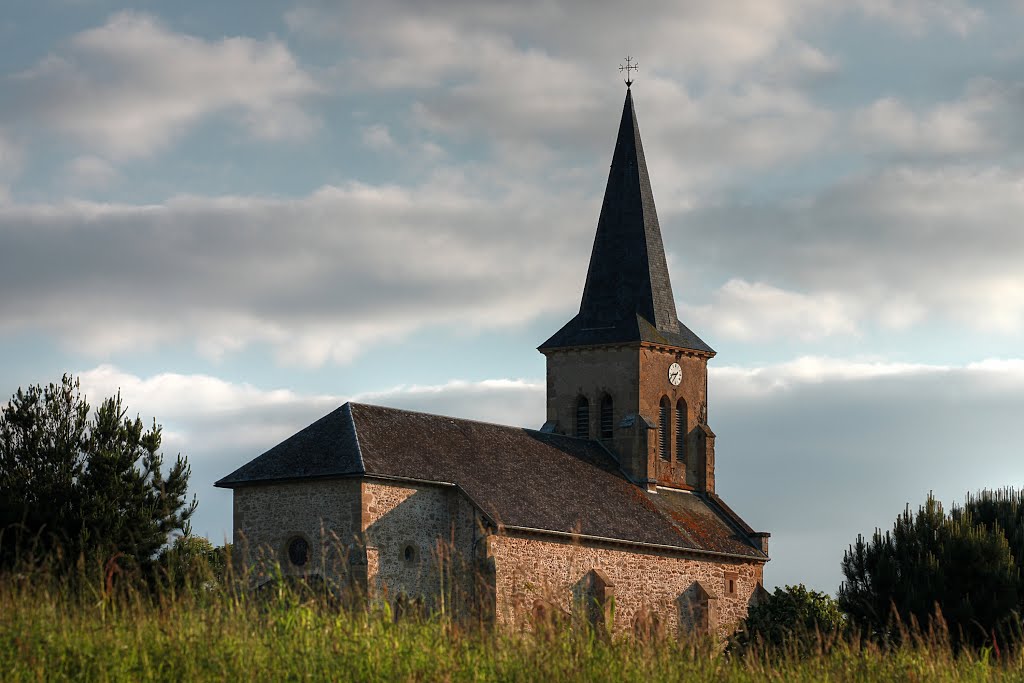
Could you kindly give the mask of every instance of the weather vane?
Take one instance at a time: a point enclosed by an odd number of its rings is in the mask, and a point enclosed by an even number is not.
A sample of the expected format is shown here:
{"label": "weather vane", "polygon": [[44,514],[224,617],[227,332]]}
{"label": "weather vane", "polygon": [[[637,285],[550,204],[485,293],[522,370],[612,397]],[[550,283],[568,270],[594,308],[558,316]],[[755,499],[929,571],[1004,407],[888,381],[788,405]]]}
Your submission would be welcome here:
{"label": "weather vane", "polygon": [[632,85],[633,81],[632,76],[630,72],[638,70],[638,64],[633,62],[631,56],[627,55],[625,59],[626,65],[624,66],[620,64],[619,69],[620,72],[625,72],[626,79],[624,81],[628,88]]}

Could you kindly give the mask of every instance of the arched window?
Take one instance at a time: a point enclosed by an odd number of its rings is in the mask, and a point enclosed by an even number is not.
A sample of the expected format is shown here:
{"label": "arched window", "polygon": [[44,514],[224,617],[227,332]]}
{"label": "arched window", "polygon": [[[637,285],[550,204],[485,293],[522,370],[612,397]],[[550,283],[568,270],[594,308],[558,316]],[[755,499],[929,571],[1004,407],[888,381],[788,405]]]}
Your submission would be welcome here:
{"label": "arched window", "polygon": [[613,402],[611,396],[606,394],[601,398],[600,411],[600,439],[611,439],[613,436],[613,428],[614,424],[613,413]]}
{"label": "arched window", "polygon": [[671,420],[671,403],[667,397],[662,397],[660,404],[659,428],[658,432],[659,440],[659,454],[662,459],[667,461],[670,460]]}
{"label": "arched window", "polygon": [[589,402],[586,397],[580,396],[577,401],[576,410],[575,436],[583,438],[589,438]]}
{"label": "arched window", "polygon": [[684,466],[686,462],[686,444],[688,431],[687,426],[687,408],[685,400],[681,398],[677,401],[676,410],[676,461]]}

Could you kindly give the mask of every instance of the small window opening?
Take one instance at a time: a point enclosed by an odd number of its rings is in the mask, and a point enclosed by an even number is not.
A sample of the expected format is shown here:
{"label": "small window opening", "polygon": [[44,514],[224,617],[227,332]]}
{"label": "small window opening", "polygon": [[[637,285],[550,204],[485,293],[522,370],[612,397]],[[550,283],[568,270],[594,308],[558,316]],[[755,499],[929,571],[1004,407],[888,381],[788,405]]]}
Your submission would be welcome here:
{"label": "small window opening", "polygon": [[725,576],[725,591],[727,596],[736,596],[738,577],[735,573],[727,573]]}
{"label": "small window opening", "polygon": [[671,421],[670,420],[671,406],[667,397],[663,397],[660,406],[660,414],[658,435],[659,441],[659,454],[662,459],[668,461],[670,458]]}
{"label": "small window opening", "polygon": [[408,564],[415,564],[417,560],[418,554],[417,550],[415,546],[411,544],[407,544],[404,548],[403,553],[403,557],[404,561]]}
{"label": "small window opening", "polygon": [[307,541],[301,537],[295,537],[289,541],[287,548],[288,558],[293,565],[301,567],[305,565],[309,558],[309,549]]}
{"label": "small window opening", "polygon": [[583,438],[589,438],[589,402],[586,397],[580,396],[577,402],[576,413],[575,436]]}
{"label": "small window opening", "polygon": [[677,402],[676,411],[676,461],[681,464],[685,465],[686,461],[686,443],[688,430],[687,427],[687,408],[685,400],[681,399]]}
{"label": "small window opening", "polygon": [[614,423],[613,416],[613,405],[612,398],[606,394],[602,397],[600,409],[600,433],[601,439],[609,439],[613,438],[613,427]]}

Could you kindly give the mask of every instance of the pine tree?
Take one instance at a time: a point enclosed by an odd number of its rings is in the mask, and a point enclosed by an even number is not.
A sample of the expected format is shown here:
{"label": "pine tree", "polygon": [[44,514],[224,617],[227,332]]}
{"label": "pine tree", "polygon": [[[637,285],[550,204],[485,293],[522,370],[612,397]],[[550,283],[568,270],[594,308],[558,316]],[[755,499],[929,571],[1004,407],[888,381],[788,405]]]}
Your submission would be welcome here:
{"label": "pine tree", "polygon": [[940,615],[954,642],[986,643],[993,634],[1004,628],[1013,614],[1020,608],[1019,571],[1007,539],[998,525],[989,526],[975,521],[969,508],[957,509],[947,516],[939,502],[930,496],[914,515],[908,506],[895,522],[891,531],[876,530],[869,541],[860,535],[844,554],[842,565],[845,580],[839,591],[839,605],[865,633],[886,640],[898,640],[901,632],[896,623],[897,618],[905,627],[931,628]]}
{"label": "pine tree", "polygon": [[139,418],[129,419],[119,394],[104,400],[90,417],[90,406],[80,393],[80,382],[66,374],[60,383],[19,389],[0,413],[0,565],[5,566],[30,558],[64,564],[80,559],[105,560],[117,555],[135,566],[149,566],[171,532],[185,529],[197,502],[186,503],[190,467],[180,454],[165,476],[160,452],[161,429],[156,423],[147,431]]}

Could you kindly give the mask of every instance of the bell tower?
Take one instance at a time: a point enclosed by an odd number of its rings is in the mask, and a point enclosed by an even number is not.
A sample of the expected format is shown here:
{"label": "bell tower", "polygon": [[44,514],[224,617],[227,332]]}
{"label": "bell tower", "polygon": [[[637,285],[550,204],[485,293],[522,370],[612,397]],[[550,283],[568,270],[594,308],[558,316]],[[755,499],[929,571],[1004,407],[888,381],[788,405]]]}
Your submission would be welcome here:
{"label": "bell tower", "polygon": [[539,347],[547,362],[547,431],[601,441],[618,458],[621,468],[633,481],[652,490],[657,485],[714,492],[714,434],[707,425],[707,362],[716,352],[678,320],[664,249],[630,88],[629,81],[579,313]]}

